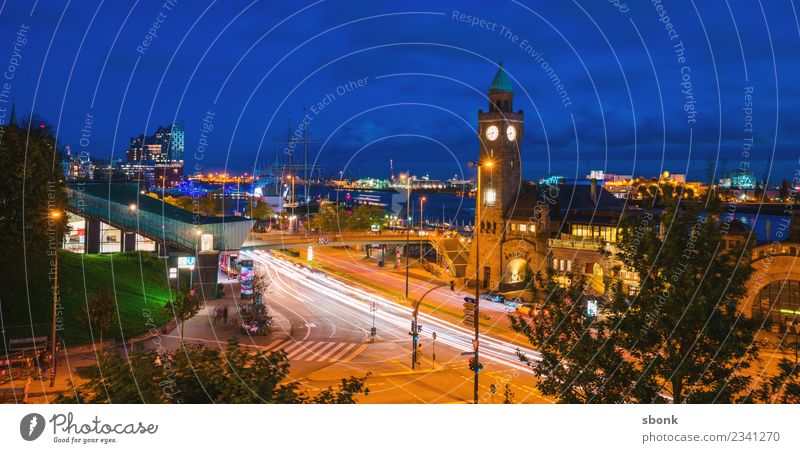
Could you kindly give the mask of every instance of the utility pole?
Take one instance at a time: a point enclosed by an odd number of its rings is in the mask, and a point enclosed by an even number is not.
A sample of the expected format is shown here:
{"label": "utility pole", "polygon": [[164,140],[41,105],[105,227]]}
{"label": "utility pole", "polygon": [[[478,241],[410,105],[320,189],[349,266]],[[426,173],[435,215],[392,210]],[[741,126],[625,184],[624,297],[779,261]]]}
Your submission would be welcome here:
{"label": "utility pole", "polygon": [[407,221],[405,222],[406,228],[406,242],[405,249],[406,261],[405,265],[406,269],[405,288],[405,299],[408,300],[409,294],[409,254],[410,232],[410,211],[411,203],[410,199],[411,183],[411,179],[410,174],[406,174],[405,176],[407,184],[407,201],[406,205],[407,211]]}
{"label": "utility pole", "polygon": [[[57,317],[58,295],[58,252],[60,247],[57,245],[55,252],[54,265],[53,299],[51,333],[51,369],[49,386],[54,387],[57,363]],[[50,218],[56,221],[56,226],[57,236],[60,231],[57,223],[61,217],[61,212],[55,210],[50,212]]]}
{"label": "utility pole", "polygon": [[489,161],[484,163],[479,163],[471,162],[470,165],[477,168],[476,212],[476,222],[473,231],[473,237],[475,241],[475,297],[474,320],[474,338],[473,342],[474,354],[474,404],[478,404],[480,363],[479,360],[479,318],[480,288],[479,269],[480,265],[479,242],[480,234],[479,229],[481,214],[481,171],[484,166],[490,168],[493,162]]}

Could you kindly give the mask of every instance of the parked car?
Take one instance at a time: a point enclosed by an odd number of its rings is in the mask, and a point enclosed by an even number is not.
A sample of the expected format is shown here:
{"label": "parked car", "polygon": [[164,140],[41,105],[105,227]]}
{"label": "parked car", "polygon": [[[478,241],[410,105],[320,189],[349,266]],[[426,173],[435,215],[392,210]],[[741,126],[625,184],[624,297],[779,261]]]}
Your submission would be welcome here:
{"label": "parked car", "polygon": [[520,305],[525,305],[531,303],[529,301],[521,297],[517,296],[518,297],[513,297],[506,300],[505,304],[510,306],[512,307],[516,307]]}
{"label": "parked car", "polygon": [[503,295],[496,291],[487,291],[489,292],[485,292],[480,295],[481,299],[487,300],[493,302],[500,303],[504,303],[505,299]]}

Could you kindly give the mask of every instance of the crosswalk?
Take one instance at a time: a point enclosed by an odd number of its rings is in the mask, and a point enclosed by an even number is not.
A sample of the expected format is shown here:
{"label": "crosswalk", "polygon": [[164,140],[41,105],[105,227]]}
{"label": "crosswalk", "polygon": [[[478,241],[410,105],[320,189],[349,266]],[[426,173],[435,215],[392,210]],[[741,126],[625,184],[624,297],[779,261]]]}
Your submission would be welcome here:
{"label": "crosswalk", "polygon": [[323,362],[347,362],[353,359],[367,348],[367,344],[318,341],[299,341],[291,339],[279,339],[264,347],[263,350],[268,351],[275,351],[282,350],[287,353],[288,359],[296,361]]}

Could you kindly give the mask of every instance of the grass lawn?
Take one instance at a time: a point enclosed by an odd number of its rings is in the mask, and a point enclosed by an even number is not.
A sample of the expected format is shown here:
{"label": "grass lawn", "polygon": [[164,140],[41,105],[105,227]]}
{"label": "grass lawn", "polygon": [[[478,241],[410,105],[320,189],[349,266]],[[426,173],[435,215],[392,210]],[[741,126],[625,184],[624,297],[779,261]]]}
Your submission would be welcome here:
{"label": "grass lawn", "polygon": [[[92,333],[85,318],[84,310],[87,302],[96,291],[110,289],[114,292],[118,309],[118,322],[108,331],[103,334],[105,339],[135,336],[146,331],[151,327],[148,322],[160,326],[170,319],[162,310],[169,297],[167,270],[164,261],[146,253],[131,252],[108,255],[86,255],[59,251],[59,278],[63,323],[62,337],[67,345],[87,344],[98,340],[98,331]],[[33,334],[42,336],[49,335],[49,327],[52,317],[52,293],[46,281],[30,285],[30,304],[18,303],[17,307],[26,307],[7,314],[4,320],[7,338],[29,337]]]}

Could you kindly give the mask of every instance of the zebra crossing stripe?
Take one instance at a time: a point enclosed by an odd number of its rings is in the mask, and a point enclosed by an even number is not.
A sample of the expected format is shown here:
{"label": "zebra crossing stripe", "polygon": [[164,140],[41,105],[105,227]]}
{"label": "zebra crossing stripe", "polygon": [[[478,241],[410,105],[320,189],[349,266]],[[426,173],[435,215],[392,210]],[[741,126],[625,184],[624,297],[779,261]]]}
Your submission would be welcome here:
{"label": "zebra crossing stripe", "polygon": [[332,355],[344,347],[347,346],[347,343],[338,343],[336,347],[330,350],[317,359],[316,361],[325,361],[329,360]]}
{"label": "zebra crossing stripe", "polygon": [[311,355],[306,358],[307,361],[313,361],[317,359],[322,353],[330,349],[335,346],[339,345],[339,343],[338,343],[333,342],[329,343],[325,346],[319,349]]}
{"label": "zebra crossing stripe", "polygon": [[354,358],[366,349],[368,345],[364,344],[361,345],[361,346],[357,348],[354,352],[341,361],[345,362],[348,362]]}
{"label": "zebra crossing stripe", "polygon": [[304,344],[303,342],[299,341],[295,341],[294,343],[289,346],[285,348],[283,348],[283,351],[288,354],[290,352],[295,349],[296,349]]}
{"label": "zebra crossing stripe", "polygon": [[345,354],[352,349],[358,345],[356,344],[348,344],[346,348],[343,349],[335,355],[329,358],[329,362],[335,362]]}
{"label": "zebra crossing stripe", "polygon": [[293,360],[300,360],[304,357],[314,352],[316,348],[326,343],[324,342],[318,342],[316,343],[312,342],[308,342],[304,348],[300,348],[295,350],[292,354],[288,357]]}
{"label": "zebra crossing stripe", "polygon": [[273,349],[274,348],[286,340],[287,339],[282,338],[275,341],[268,345],[263,348],[266,351],[272,351]]}

